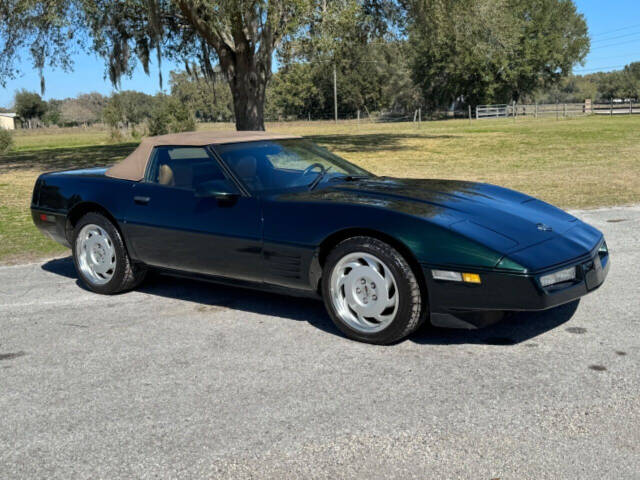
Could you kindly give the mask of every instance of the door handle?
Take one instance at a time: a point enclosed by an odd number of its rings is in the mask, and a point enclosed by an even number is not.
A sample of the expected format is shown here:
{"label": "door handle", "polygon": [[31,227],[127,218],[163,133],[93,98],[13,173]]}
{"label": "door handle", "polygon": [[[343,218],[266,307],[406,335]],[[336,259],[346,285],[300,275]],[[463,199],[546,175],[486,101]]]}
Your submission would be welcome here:
{"label": "door handle", "polygon": [[150,201],[150,197],[146,196],[134,196],[134,201],[136,204],[145,205],[149,203]]}

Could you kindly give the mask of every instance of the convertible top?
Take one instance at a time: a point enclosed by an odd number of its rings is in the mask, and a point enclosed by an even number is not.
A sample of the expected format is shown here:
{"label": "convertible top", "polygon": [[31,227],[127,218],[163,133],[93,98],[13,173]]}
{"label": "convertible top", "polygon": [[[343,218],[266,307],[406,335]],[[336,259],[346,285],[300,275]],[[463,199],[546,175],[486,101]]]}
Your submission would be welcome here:
{"label": "convertible top", "polygon": [[136,149],[127,157],[106,171],[106,175],[110,177],[135,181],[139,181],[143,179],[151,152],[155,146],[203,146],[220,144],[266,140],[302,138],[298,136],[263,132],[259,131],[206,131],[204,132],[190,132],[164,135],[144,138]]}

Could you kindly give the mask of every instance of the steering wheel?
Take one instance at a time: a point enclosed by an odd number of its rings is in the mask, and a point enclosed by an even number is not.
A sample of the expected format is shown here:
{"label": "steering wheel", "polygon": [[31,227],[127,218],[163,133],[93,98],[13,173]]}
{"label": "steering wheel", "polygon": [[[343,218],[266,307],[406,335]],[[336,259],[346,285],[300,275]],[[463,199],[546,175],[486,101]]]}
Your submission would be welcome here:
{"label": "steering wheel", "polygon": [[325,167],[320,163],[317,162],[310,165],[303,171],[302,176],[304,176],[308,174],[315,168],[319,167],[321,170],[321,172],[325,170]]}

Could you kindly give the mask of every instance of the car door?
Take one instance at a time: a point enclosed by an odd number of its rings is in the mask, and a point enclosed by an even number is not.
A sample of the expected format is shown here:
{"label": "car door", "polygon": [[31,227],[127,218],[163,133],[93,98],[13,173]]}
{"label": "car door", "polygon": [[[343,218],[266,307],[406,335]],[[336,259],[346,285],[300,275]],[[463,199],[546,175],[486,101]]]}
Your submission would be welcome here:
{"label": "car door", "polygon": [[302,172],[308,171],[310,165],[317,164],[318,157],[309,160],[304,157],[304,152],[295,142],[273,140],[275,141],[258,141],[216,145],[215,150],[225,163],[252,193],[261,199],[263,231],[262,261],[264,282],[274,285],[299,289],[307,289],[311,288],[309,271],[315,248],[312,242],[300,242],[295,240],[312,236],[313,228],[326,220],[306,213],[309,206],[306,202],[296,201],[308,193],[308,184],[317,175],[317,171],[305,177]]}
{"label": "car door", "polygon": [[[261,282],[261,269],[262,265],[260,205],[257,198],[242,192],[207,149],[203,147],[162,146],[154,148],[144,181],[134,184],[125,221],[127,236],[136,258],[150,265],[176,270]],[[226,186],[232,195],[224,196],[202,195],[199,189],[209,181]]]}

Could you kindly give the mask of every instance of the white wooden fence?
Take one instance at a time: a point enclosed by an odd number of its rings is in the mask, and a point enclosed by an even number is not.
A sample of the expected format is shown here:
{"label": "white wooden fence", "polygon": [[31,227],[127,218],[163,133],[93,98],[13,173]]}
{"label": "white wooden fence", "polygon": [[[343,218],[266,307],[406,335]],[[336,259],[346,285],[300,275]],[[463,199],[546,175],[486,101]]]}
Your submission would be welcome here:
{"label": "white wooden fence", "polygon": [[510,109],[511,107],[507,104],[497,104],[493,105],[478,105],[476,108],[476,119],[497,118],[506,117],[510,116]]}
{"label": "white wooden fence", "polygon": [[475,119],[481,119],[519,117],[550,118],[548,117],[562,118],[587,115],[611,115],[640,114],[640,103],[626,102],[611,102],[607,104],[592,104],[589,100],[582,103],[531,104],[510,104],[480,105],[475,108]]}

